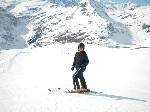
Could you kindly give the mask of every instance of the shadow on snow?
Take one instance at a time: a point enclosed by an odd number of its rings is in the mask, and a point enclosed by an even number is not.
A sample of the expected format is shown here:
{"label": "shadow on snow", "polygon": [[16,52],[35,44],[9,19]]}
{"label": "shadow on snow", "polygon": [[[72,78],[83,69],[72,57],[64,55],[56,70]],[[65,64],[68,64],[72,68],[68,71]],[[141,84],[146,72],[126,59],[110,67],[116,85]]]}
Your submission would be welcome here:
{"label": "shadow on snow", "polygon": [[110,98],[112,98],[116,100],[132,100],[144,102],[148,102],[145,100],[144,100],[133,98],[122,96],[114,95],[104,94],[106,93],[91,91],[93,92],[85,93],[81,93],[81,94],[95,96],[100,96]]}

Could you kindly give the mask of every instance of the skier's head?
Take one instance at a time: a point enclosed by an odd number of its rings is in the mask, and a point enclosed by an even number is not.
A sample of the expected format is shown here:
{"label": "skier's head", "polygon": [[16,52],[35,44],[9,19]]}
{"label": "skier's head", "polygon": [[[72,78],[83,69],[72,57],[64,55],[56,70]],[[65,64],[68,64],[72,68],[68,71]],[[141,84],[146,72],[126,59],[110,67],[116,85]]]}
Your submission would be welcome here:
{"label": "skier's head", "polygon": [[82,43],[79,43],[78,47],[78,51],[84,51],[85,47],[86,46]]}

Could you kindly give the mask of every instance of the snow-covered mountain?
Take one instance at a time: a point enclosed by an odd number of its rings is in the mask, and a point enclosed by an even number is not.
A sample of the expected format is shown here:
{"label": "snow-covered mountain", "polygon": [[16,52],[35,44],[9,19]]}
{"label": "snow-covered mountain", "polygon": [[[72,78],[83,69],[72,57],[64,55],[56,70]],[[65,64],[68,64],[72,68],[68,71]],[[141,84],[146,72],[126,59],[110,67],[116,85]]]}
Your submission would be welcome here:
{"label": "snow-covered mountain", "polygon": [[[26,35],[28,31],[27,27],[26,29],[26,24],[21,22],[22,21],[21,18],[16,17],[5,9],[1,7],[0,8],[0,49],[5,49],[22,48],[27,47],[27,45],[25,39],[24,40],[23,35]],[[22,31],[23,29],[23,33]]]}
{"label": "snow-covered mountain", "polygon": [[129,1],[128,3],[116,3],[112,1],[107,2],[109,1],[103,1],[103,4],[105,4],[105,10],[110,11],[121,10],[125,10],[123,11],[128,10],[133,10],[141,6],[139,5],[138,5]]}
{"label": "snow-covered mountain", "polygon": [[110,17],[111,17],[118,22],[120,22],[128,27],[131,33],[132,33],[132,37],[134,41],[132,42],[135,44],[137,44],[144,40],[144,41],[148,39],[150,36],[150,22],[148,18],[150,18],[150,6],[146,5],[148,6],[140,6],[130,2],[126,4],[119,4],[112,2],[105,2],[105,9]]}
{"label": "snow-covered mountain", "polygon": [[[84,0],[80,1],[74,0],[8,0],[2,0],[0,3],[0,112],[150,112],[150,74],[149,76],[150,70],[149,68],[150,64],[150,24],[149,18],[150,14],[150,6],[139,6],[133,3],[123,4],[118,4],[111,2],[105,2],[93,0]],[[70,70],[78,44],[78,42],[85,42],[85,50],[90,61],[84,73],[87,85],[92,91],[96,91],[97,93],[78,94],[74,93],[64,93],[63,90],[73,89],[72,76],[75,71]],[[53,89],[61,88],[59,92],[49,92],[48,88]],[[106,47],[127,47],[130,46],[130,48],[111,49]],[[31,49],[34,47],[39,47],[35,49]],[[148,49],[140,49],[141,47]]]}
{"label": "snow-covered mountain", "polygon": [[1,14],[0,23],[0,49],[25,48],[29,46],[33,47],[51,45],[55,43],[71,43],[82,42],[92,44],[98,44],[102,46],[113,47],[128,46],[136,44],[149,37],[150,34],[149,31],[150,26],[149,19],[150,6],[141,6],[131,3],[123,4],[119,4],[112,2],[105,2],[94,0],[66,0],[68,1],[60,0],[17,0],[19,1],[13,0],[8,0],[6,1],[1,1],[0,8],[0,16]]}

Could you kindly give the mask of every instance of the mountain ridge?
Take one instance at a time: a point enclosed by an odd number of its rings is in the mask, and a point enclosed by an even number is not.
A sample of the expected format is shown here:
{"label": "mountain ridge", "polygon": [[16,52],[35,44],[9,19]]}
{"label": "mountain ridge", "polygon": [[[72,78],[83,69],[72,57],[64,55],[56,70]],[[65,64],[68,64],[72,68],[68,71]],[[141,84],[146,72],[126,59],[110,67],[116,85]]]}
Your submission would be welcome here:
{"label": "mountain ridge", "polygon": [[[4,30],[10,25],[3,26],[5,25],[1,24],[2,27],[0,31],[1,33],[0,38],[6,44],[4,45],[1,44],[0,49],[10,49],[14,48],[16,49],[29,47],[27,46],[40,47],[50,45],[57,43],[75,43],[82,42],[90,44],[97,44],[102,46],[111,47],[129,47],[145,39],[148,34],[149,36],[149,24],[146,20],[145,24],[141,22],[141,18],[135,18],[132,24],[136,21],[140,20],[141,24],[140,27],[137,26],[132,29],[128,23],[123,21],[133,16],[137,14],[130,14],[132,10],[132,13],[140,8],[146,8],[142,13],[147,13],[150,7],[142,6],[137,5],[132,3],[122,4],[119,5],[113,2],[105,2],[93,0],[71,1],[68,0],[68,4],[66,1],[60,0],[60,2],[52,0],[49,1],[45,0],[42,1],[38,0],[27,1],[23,0],[17,2],[17,1],[10,0],[7,2],[1,3],[0,7],[3,7],[3,10],[6,10],[15,18],[15,24],[19,23],[18,26],[12,26],[12,33],[8,34],[6,33],[8,38],[12,36],[15,40],[9,42],[4,36]],[[145,38],[140,38],[141,34],[136,38],[136,34],[133,29],[135,28],[142,28],[143,25],[142,33],[144,33]],[[124,19],[122,14],[123,12],[129,15],[125,16],[124,15]],[[14,23],[10,18],[9,20],[10,24]],[[120,10],[120,7],[124,7],[124,10]],[[8,28],[5,32],[9,32]],[[1,14],[6,15],[2,13],[4,13],[2,10]],[[4,16],[5,19],[8,16]],[[0,20],[1,23],[4,20]],[[139,40],[136,43],[136,39]],[[15,45],[17,47],[11,47]],[[23,29],[21,31],[18,29]],[[143,16],[146,18],[148,17]]]}

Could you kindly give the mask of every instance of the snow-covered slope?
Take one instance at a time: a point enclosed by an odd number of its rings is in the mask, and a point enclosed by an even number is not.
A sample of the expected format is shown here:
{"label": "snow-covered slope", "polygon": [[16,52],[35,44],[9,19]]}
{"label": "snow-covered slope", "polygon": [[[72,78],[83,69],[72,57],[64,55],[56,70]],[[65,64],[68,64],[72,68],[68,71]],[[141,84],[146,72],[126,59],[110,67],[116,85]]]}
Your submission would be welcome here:
{"label": "snow-covered slope", "polygon": [[107,2],[109,1],[103,1],[103,4],[105,4],[105,10],[109,11],[122,10],[122,11],[125,10],[123,11],[128,10],[133,10],[141,6],[139,5],[138,5],[129,1],[128,3],[116,3],[112,1]]}
{"label": "snow-covered slope", "polygon": [[108,15],[112,17],[115,21],[120,22],[129,28],[129,29],[132,34],[132,38],[134,39],[133,43],[135,44],[139,43],[144,40],[148,39],[150,36],[150,22],[148,18],[150,18],[150,6],[146,5],[148,6],[140,6],[130,2],[127,4],[119,4],[111,2],[105,2],[105,10],[107,11]]}
{"label": "snow-covered slope", "polygon": [[[149,76],[150,70],[149,68],[150,64],[150,23],[149,19],[150,13],[150,6],[139,6],[131,3],[125,4],[118,4],[111,2],[103,2],[92,0],[84,0],[80,1],[72,0],[8,0],[0,1],[0,79],[0,112],[150,112],[150,74]],[[73,89],[72,78],[73,72],[70,70],[75,52],[77,51],[77,42],[82,42],[87,43],[85,49],[88,55],[90,62],[84,74],[88,86],[91,90],[104,93],[90,94],[68,94],[61,92],[50,93],[47,88],[54,89],[61,88],[62,90]],[[133,44],[137,44],[136,45],[126,49],[122,48],[118,49],[102,47],[101,46],[113,47],[128,46]],[[43,45],[43,47],[35,49],[30,49],[30,47],[38,47]]]}
{"label": "snow-covered slope", "polygon": [[[149,18],[150,6],[139,6],[131,3],[125,4],[116,4],[112,2],[104,3],[100,1],[94,0],[84,0],[80,1],[76,0],[69,0],[65,1],[61,0],[42,0],[44,1],[38,0],[17,0],[19,1],[11,0],[1,1],[0,5],[1,9],[0,30],[0,44],[1,42],[0,49],[24,48],[28,46],[44,46],[51,45],[55,43],[64,43],[81,42],[96,44],[109,47],[129,46],[141,41],[149,36],[149,21],[148,23]],[[142,12],[138,13],[140,10],[144,10]]]}
{"label": "snow-covered slope", "polygon": [[122,48],[118,49],[112,49],[95,45],[86,45],[85,49],[88,55],[90,62],[84,74],[86,81],[88,86],[91,90],[104,93],[90,94],[89,95],[83,94],[72,94],[60,92],[49,93],[48,88],[53,89],[61,88],[62,90],[73,89],[72,78],[72,74],[74,73],[70,70],[73,60],[74,55],[77,50],[77,44],[54,44],[56,45],[29,50],[29,49],[17,51],[15,50],[9,50],[1,52],[0,56],[4,55],[0,59],[7,60],[7,64],[2,65],[0,69],[7,66],[7,69],[3,69],[3,70],[0,74],[0,112],[149,112],[150,110],[150,79],[150,68],[149,70],[150,62],[150,49],[133,49],[133,50],[129,48],[125,49]]}
{"label": "snow-covered slope", "polygon": [[0,49],[17,49],[27,47],[27,45],[25,39],[24,40],[23,35],[26,35],[28,33],[28,29],[25,27],[26,25],[27,24],[22,22],[22,18],[18,18],[16,17],[7,10],[1,7],[0,8]]}

